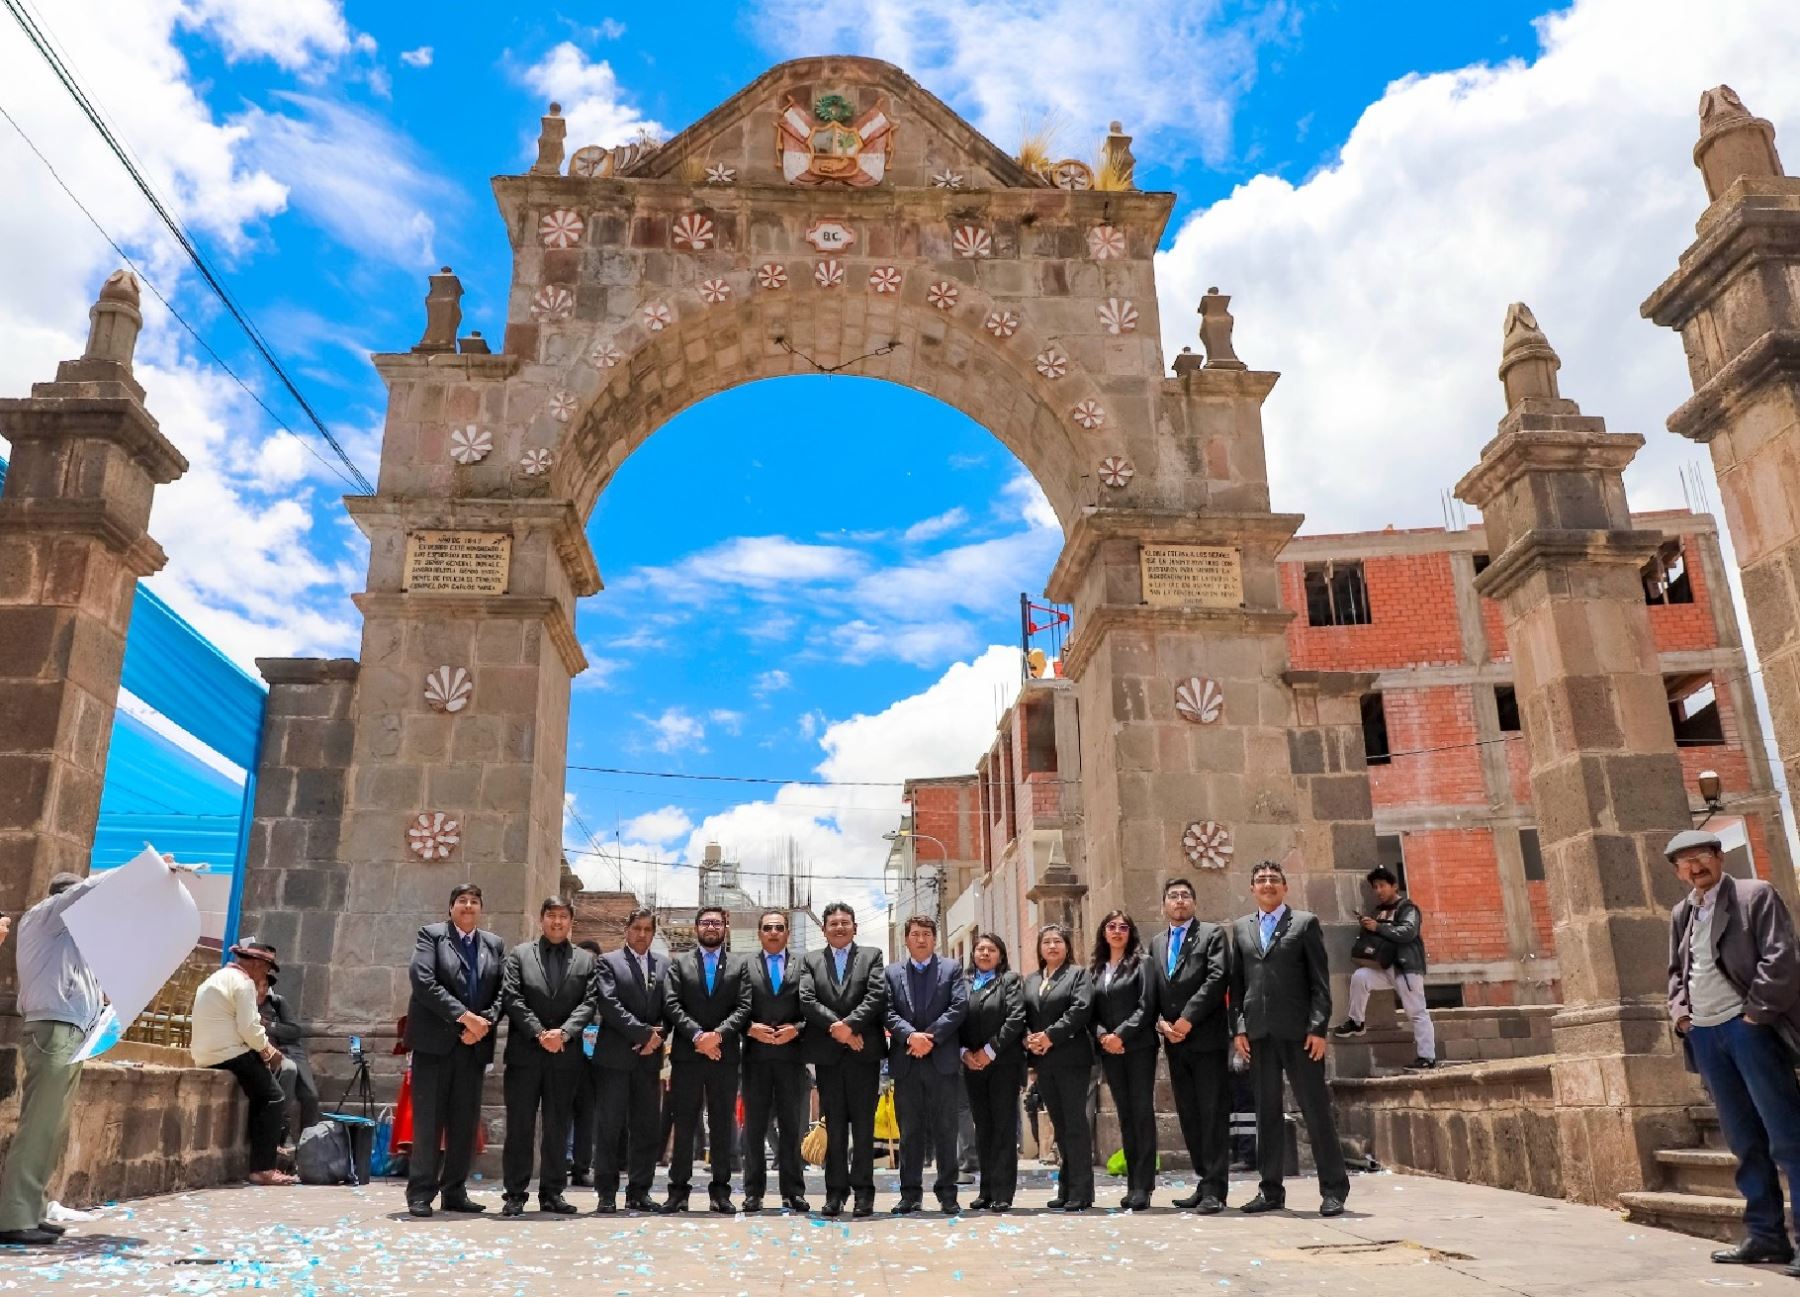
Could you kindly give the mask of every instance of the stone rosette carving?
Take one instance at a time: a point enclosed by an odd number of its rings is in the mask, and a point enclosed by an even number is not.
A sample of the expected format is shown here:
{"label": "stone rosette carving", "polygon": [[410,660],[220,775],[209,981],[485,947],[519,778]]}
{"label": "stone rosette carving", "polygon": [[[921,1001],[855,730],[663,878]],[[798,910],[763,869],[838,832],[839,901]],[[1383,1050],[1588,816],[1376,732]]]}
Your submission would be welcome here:
{"label": "stone rosette carving", "polygon": [[1071,407],[1071,418],[1084,430],[1092,431],[1102,426],[1105,421],[1105,412],[1097,401],[1092,399],[1084,399]]}
{"label": "stone rosette carving", "polygon": [[585,222],[577,212],[565,209],[557,209],[545,214],[539,221],[538,232],[540,240],[545,247],[553,249],[567,249],[579,244],[585,229]]}
{"label": "stone rosette carving", "polygon": [[1214,679],[1200,676],[1193,676],[1177,685],[1175,691],[1175,710],[1183,719],[1196,724],[1213,724],[1221,717],[1224,705],[1224,695],[1221,687]]}
{"label": "stone rosette carving", "polygon": [[1096,260],[1124,258],[1126,250],[1126,239],[1123,231],[1111,225],[1101,225],[1088,229],[1086,236],[1086,243],[1090,257]]}
{"label": "stone rosette carving", "polygon": [[533,297],[531,313],[539,322],[554,322],[568,319],[573,312],[575,304],[574,294],[567,287],[552,284],[541,287]]}
{"label": "stone rosette carving", "polygon": [[440,811],[419,812],[407,830],[408,849],[423,861],[446,860],[452,855],[460,843],[460,821]]}
{"label": "stone rosette carving", "polygon": [[458,465],[469,466],[475,464],[486,458],[493,448],[494,442],[491,432],[472,424],[451,430],[450,439],[450,456]]}
{"label": "stone rosette carving", "polygon": [[1068,356],[1053,347],[1041,351],[1033,360],[1038,373],[1048,380],[1056,380],[1066,375],[1069,364]]}
{"label": "stone rosette carving", "polygon": [[1097,317],[1107,333],[1116,336],[1135,331],[1138,323],[1139,313],[1131,300],[1115,298],[1108,299],[1097,308]]}
{"label": "stone rosette carving", "polygon": [[667,328],[674,318],[672,309],[668,304],[661,302],[652,302],[645,306],[642,313],[646,328],[652,332],[660,332]]}
{"label": "stone rosette carving", "polygon": [[930,304],[940,310],[948,311],[954,308],[957,303],[960,293],[958,285],[950,281],[939,281],[929,286],[927,293],[927,298]]}
{"label": "stone rosette carving", "polygon": [[713,278],[702,281],[698,288],[704,302],[714,305],[721,304],[732,298],[733,290],[729,282],[722,278]]}
{"label": "stone rosette carving", "polygon": [[558,390],[547,399],[545,410],[556,422],[567,422],[571,420],[578,407],[577,399],[572,393]]}
{"label": "stone rosette carving", "polygon": [[953,190],[962,188],[966,182],[966,178],[963,173],[947,168],[931,176],[931,183],[933,187]]}
{"label": "stone rosette carving", "polygon": [[977,226],[965,224],[957,228],[952,235],[951,245],[955,256],[966,259],[977,259],[991,256],[993,248],[992,236],[988,231]]}
{"label": "stone rosette carving", "polygon": [[714,242],[716,235],[714,223],[709,217],[697,212],[685,214],[674,221],[671,232],[674,246],[695,251],[704,251]]}
{"label": "stone rosette carving", "polygon": [[615,367],[622,362],[624,356],[620,348],[610,341],[602,340],[594,345],[590,350],[587,357],[590,365],[597,369],[603,369]]}
{"label": "stone rosette carving", "polygon": [[735,168],[723,163],[716,163],[706,168],[705,175],[707,183],[711,184],[726,185],[735,183],[737,176],[737,172]]}
{"label": "stone rosette carving", "polygon": [[898,268],[890,265],[878,266],[870,272],[868,281],[871,288],[878,294],[890,294],[899,292],[903,282],[903,274]]}
{"label": "stone rosette carving", "polygon": [[830,288],[842,285],[845,277],[844,265],[836,259],[828,259],[817,263],[814,270],[814,278],[819,288]]}
{"label": "stone rosette carving", "polygon": [[1021,324],[1020,316],[1016,312],[1005,310],[993,310],[988,313],[983,323],[983,327],[994,336],[1002,339],[1009,338],[1016,334]]}
{"label": "stone rosette carving", "polygon": [[776,290],[785,286],[788,280],[788,274],[784,265],[777,263],[764,263],[757,272],[757,278],[761,287],[767,290]]}
{"label": "stone rosette carving", "polygon": [[1195,866],[1206,869],[1225,869],[1230,865],[1234,847],[1229,829],[1215,821],[1208,820],[1189,823],[1182,837],[1182,845],[1185,856]]}
{"label": "stone rosette carving", "polygon": [[433,710],[454,714],[467,707],[472,697],[473,679],[467,668],[442,665],[427,675],[424,690],[424,697]]}
{"label": "stone rosette carving", "polygon": [[591,178],[600,174],[604,168],[608,151],[600,146],[588,145],[576,149],[569,159],[568,174],[578,178]]}
{"label": "stone rosette carving", "polygon": [[553,463],[552,453],[548,449],[538,448],[527,452],[520,460],[520,470],[524,475],[532,477],[542,476],[549,471]]}
{"label": "stone rosette carving", "polygon": [[1127,459],[1122,456],[1106,456],[1099,461],[1099,475],[1102,483],[1110,489],[1123,489],[1135,475],[1135,469]]}

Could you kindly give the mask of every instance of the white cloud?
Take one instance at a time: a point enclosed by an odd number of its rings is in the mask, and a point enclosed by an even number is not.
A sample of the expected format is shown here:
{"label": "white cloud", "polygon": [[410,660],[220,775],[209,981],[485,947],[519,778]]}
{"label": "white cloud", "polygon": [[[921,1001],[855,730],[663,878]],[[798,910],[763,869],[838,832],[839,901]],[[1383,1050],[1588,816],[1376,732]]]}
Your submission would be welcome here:
{"label": "white cloud", "polygon": [[1662,431],[1664,417],[1691,392],[1678,337],[1638,318],[1638,302],[1674,268],[1706,199],[1691,157],[1699,92],[1726,80],[1756,113],[1800,129],[1800,29],[1786,0],[1719,6],[1700,24],[1685,0],[1584,0],[1541,21],[1537,58],[1400,79],[1357,122],[1335,163],[1299,185],[1262,175],[1186,223],[1158,264],[1169,354],[1185,342],[1192,304],[1213,283],[1233,295],[1237,350],[1252,366],[1284,371],[1264,413],[1275,507],[1305,509],[1310,531],[1439,524],[1439,494],[1473,465],[1504,409],[1495,371],[1506,303],[1528,301],[1563,360],[1562,391],[1617,430],[1643,432],[1649,440],[1628,478],[1635,508],[1681,505],[1677,467],[1706,453]]}
{"label": "white cloud", "polygon": [[1227,153],[1233,104],[1254,74],[1256,49],[1286,22],[1282,4],[1249,9],[1243,19],[1228,18],[1220,0],[1140,0],[1098,11],[1083,0],[874,0],[848,8],[821,7],[803,0],[762,0],[756,30],[765,45],[789,57],[839,51],[873,55],[897,64],[955,106],[1006,150],[1014,151],[1025,128],[1050,111],[1064,122],[1055,153],[1093,160],[1111,119],[1122,119],[1129,134],[1158,137],[1163,154],[1198,153],[1216,162]]}
{"label": "white cloud", "polygon": [[710,709],[707,715],[707,722],[718,727],[735,736],[740,732],[744,716],[743,712],[722,708]]}
{"label": "white cloud", "polygon": [[692,833],[694,825],[688,815],[679,807],[668,805],[659,809],[645,813],[625,822],[620,831],[623,836],[637,841],[664,844]]}
{"label": "white cloud", "polygon": [[411,68],[420,69],[426,68],[432,65],[434,53],[432,45],[425,45],[410,50],[402,51],[399,57],[402,63]]}
{"label": "white cloud", "polygon": [[1029,472],[1021,471],[1007,482],[1002,490],[1002,496],[1017,513],[1017,517],[1033,528],[1055,531],[1060,538],[1060,523],[1040,484]]}
{"label": "white cloud", "polygon": [[632,665],[626,660],[597,653],[590,646],[585,646],[589,668],[573,680],[573,688],[583,690],[606,691],[615,685],[617,676]]}
{"label": "white cloud", "polygon": [[352,52],[373,52],[374,43],[371,37],[353,32],[346,23],[338,0],[186,0],[175,8],[184,26],[203,28],[218,39],[229,62],[259,57],[268,58],[286,71],[299,72],[330,63]]}
{"label": "white cloud", "polygon": [[908,543],[919,543],[938,538],[966,526],[969,518],[967,510],[958,505],[945,512],[920,521],[905,530],[903,540]]}
{"label": "white cloud", "polygon": [[629,143],[644,134],[660,137],[664,129],[628,101],[608,60],[593,61],[572,41],[558,43],[541,60],[519,71],[519,79],[546,101],[559,102],[568,125],[568,150],[587,145],[609,147]]}
{"label": "white cloud", "polygon": [[930,667],[951,659],[970,649],[976,639],[976,632],[970,624],[959,620],[945,620],[899,624],[877,624],[858,618],[832,628],[830,638],[844,660],[870,664],[896,659],[917,667]]}
{"label": "white cloud", "polygon": [[792,687],[792,677],[787,671],[780,669],[770,669],[759,674],[753,685],[753,693],[760,698]]}
{"label": "white cloud", "polygon": [[614,585],[620,591],[648,589],[670,602],[694,605],[711,603],[727,587],[769,593],[783,593],[795,585],[843,580],[864,570],[867,562],[858,552],[841,546],[803,544],[781,536],[734,537],[669,566],[637,568]]}
{"label": "white cloud", "polygon": [[680,706],[666,708],[658,717],[638,714],[638,719],[646,725],[653,735],[651,744],[656,751],[671,754],[683,751],[704,752],[705,725],[700,719]]}

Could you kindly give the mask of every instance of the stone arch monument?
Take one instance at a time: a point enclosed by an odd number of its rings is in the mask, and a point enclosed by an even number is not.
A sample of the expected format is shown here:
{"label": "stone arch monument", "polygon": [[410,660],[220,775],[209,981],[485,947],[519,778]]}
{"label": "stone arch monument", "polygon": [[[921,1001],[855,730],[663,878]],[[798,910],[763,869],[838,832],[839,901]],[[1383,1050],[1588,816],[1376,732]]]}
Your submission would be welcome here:
{"label": "stone arch monument", "polygon": [[[664,145],[567,151],[566,124],[552,105],[531,170],[493,181],[515,258],[503,348],[458,335],[460,285],[448,271],[432,279],[424,340],[410,351],[374,357],[390,393],[377,494],[348,501],[371,546],[360,662],[266,661],[272,694],[243,924],[281,947],[308,1018],[324,1031],[380,1031],[402,1009],[412,928],[441,914],[450,886],[468,876],[485,888],[490,926],[517,940],[559,878],[569,691],[585,662],[574,632],[575,601],[602,589],[584,521],[623,460],[672,415],[710,395],[763,378],[825,370],[888,380],[934,395],[987,427],[1041,483],[1066,535],[1047,593],[1076,610],[1065,662],[1081,702],[1081,779],[1068,804],[1081,818],[1064,878],[1037,880],[1046,896],[1155,914],[1164,878],[1193,875],[1209,918],[1243,911],[1250,863],[1282,859],[1295,876],[1293,900],[1335,918],[1348,911],[1376,853],[1356,702],[1367,676],[1289,672],[1275,559],[1301,517],[1270,512],[1260,410],[1278,375],[1248,369],[1233,353],[1225,297],[1214,291],[1201,306],[1206,359],[1186,352],[1166,375],[1152,263],[1174,196],[1130,189],[1129,141],[1114,127],[1101,183],[1080,163],[1029,173],[894,66],[831,56],[781,64]],[[837,409],[793,409],[795,420],[840,418]]]}

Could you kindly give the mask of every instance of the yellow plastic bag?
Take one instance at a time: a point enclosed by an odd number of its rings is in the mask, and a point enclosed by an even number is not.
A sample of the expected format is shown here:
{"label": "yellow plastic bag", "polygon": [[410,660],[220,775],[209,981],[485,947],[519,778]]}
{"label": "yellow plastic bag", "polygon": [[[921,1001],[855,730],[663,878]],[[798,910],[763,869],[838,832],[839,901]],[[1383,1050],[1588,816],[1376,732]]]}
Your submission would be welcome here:
{"label": "yellow plastic bag", "polygon": [[881,1094],[877,1104],[874,1123],[874,1134],[876,1139],[886,1141],[895,1141],[900,1139],[893,1093],[891,1089]]}
{"label": "yellow plastic bag", "polygon": [[825,1164],[827,1145],[827,1136],[825,1124],[821,1121],[814,1124],[801,1142],[801,1153],[805,1162],[811,1165],[821,1167]]}

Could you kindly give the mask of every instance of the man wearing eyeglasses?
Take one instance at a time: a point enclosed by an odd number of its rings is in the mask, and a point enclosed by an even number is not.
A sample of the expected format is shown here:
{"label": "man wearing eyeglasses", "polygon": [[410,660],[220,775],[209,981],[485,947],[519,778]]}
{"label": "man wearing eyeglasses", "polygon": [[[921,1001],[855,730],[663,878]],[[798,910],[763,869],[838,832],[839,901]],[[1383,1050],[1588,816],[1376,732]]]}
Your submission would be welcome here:
{"label": "man wearing eyeglasses", "polygon": [[808,1212],[800,1144],[807,1084],[800,1038],[804,1028],[799,961],[788,956],[789,921],[785,911],[765,910],[759,921],[760,951],[750,967],[751,1011],[744,1049],[743,1212],[760,1212],[767,1181],[765,1146],[771,1116],[776,1129],[778,1175],[782,1206],[789,1211]]}
{"label": "man wearing eyeglasses", "polygon": [[674,1113],[674,1145],[668,1171],[668,1192],[663,1212],[686,1211],[691,1183],[695,1130],[702,1105],[706,1111],[711,1171],[709,1209],[718,1214],[735,1214],[730,1195],[732,1132],[735,1125],[741,1038],[751,1019],[751,984],[746,963],[725,950],[728,916],[721,907],[705,906],[695,915],[697,949],[672,961],[665,983],[665,1007],[671,1035],[671,1075],[669,1101]]}
{"label": "man wearing eyeglasses", "polygon": [[1174,1205],[1210,1215],[1222,1212],[1228,1185],[1230,1088],[1227,1050],[1229,1043],[1225,998],[1229,977],[1226,936],[1222,927],[1195,918],[1195,890],[1187,878],[1175,878],[1165,884],[1162,902],[1167,926],[1151,938],[1149,963],[1157,1034],[1164,1043],[1177,1117],[1198,1183],[1192,1193],[1174,1200]]}

